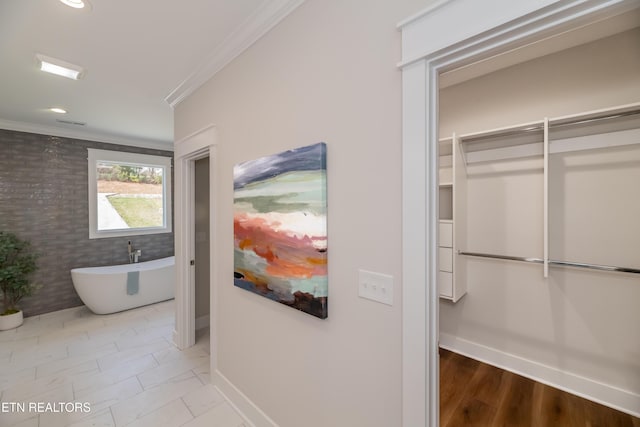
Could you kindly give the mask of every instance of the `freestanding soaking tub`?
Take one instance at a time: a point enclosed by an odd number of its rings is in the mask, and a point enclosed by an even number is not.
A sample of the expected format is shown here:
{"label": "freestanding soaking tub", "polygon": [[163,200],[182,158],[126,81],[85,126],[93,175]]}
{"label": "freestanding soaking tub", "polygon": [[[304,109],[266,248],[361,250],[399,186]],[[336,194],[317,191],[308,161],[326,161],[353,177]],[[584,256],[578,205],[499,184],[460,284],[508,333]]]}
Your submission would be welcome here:
{"label": "freestanding soaking tub", "polygon": [[100,267],[77,268],[71,270],[72,281],[75,289],[86,306],[96,314],[105,314],[117,312],[174,298],[174,256],[155,260],[137,263]]}

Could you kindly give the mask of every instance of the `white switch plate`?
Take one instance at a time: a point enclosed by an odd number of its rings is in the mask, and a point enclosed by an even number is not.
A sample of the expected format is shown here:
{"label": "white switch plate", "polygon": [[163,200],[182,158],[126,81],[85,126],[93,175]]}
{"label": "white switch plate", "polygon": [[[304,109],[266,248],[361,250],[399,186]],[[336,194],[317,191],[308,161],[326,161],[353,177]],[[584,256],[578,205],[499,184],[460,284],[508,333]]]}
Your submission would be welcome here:
{"label": "white switch plate", "polygon": [[373,272],[363,270],[359,270],[359,296],[365,298],[389,305],[393,305],[393,277],[389,275]]}

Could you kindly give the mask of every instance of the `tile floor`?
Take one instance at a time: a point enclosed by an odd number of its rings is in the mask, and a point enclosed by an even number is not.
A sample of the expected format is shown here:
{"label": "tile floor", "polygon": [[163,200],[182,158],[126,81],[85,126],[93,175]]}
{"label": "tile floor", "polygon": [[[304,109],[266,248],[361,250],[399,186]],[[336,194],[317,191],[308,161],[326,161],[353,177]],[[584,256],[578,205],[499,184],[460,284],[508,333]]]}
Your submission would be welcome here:
{"label": "tile floor", "polygon": [[[174,300],[109,315],[94,315],[85,306],[28,318],[20,328],[0,332],[0,427],[45,427],[80,426],[119,427],[173,426],[198,427],[202,426],[237,427],[249,425],[210,383],[209,370],[209,330],[198,331],[196,346],[180,352],[172,343],[174,324]],[[74,412],[73,403],[80,406]]]}

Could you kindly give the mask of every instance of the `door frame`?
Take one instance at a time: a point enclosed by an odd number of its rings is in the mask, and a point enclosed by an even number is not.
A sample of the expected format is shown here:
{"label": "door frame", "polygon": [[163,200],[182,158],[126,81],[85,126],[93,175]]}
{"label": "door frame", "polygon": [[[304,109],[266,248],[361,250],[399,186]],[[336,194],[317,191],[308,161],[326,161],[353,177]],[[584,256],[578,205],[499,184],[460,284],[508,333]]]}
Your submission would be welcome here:
{"label": "door frame", "polygon": [[214,279],[217,268],[214,255],[215,229],[214,220],[215,216],[216,178],[216,155],[217,133],[214,125],[209,125],[174,143],[175,186],[174,203],[175,219],[175,278],[176,288],[175,297],[176,313],[173,339],[176,346],[181,350],[195,345],[195,281],[194,266],[189,265],[195,256],[195,161],[206,157],[210,158],[209,174],[210,220],[210,287],[211,291],[210,312],[211,364],[215,366],[216,359],[215,347],[217,331],[215,327],[216,311],[213,303],[215,290]]}
{"label": "door frame", "polygon": [[406,19],[398,25],[402,33],[402,61],[399,65],[402,71],[403,189],[402,215],[403,264],[402,401],[402,426],[424,426],[437,427],[439,423],[439,368],[438,345],[439,323],[439,299],[437,287],[438,157],[438,77],[441,73],[467,65],[492,56],[637,7],[637,0],[535,0],[514,2],[513,0],[439,0],[423,11]]}

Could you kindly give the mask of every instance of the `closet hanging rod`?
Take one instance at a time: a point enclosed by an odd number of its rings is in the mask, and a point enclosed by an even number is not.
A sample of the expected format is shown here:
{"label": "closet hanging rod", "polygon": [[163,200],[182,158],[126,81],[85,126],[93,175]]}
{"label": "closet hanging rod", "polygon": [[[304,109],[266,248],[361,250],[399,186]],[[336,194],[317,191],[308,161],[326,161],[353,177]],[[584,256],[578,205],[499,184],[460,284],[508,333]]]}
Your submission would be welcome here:
{"label": "closet hanging rod", "polygon": [[497,259],[517,261],[542,264],[544,262],[543,259],[538,258],[524,257],[509,256],[503,255],[490,254],[474,252],[458,251],[458,254],[463,255],[478,257],[490,258]]}
{"label": "closet hanging rod", "polygon": [[640,269],[629,268],[625,267],[603,265],[584,263],[571,262],[565,261],[549,260],[549,265],[575,267],[591,269],[605,271],[622,272],[627,273],[640,274]]}
{"label": "closet hanging rod", "polygon": [[[554,260],[549,260],[549,265],[554,266],[564,266],[590,269],[604,271],[620,272],[636,274],[640,274],[640,269],[624,267],[603,265]],[[474,252],[458,251],[458,254],[462,255],[487,258],[507,260],[526,262],[532,263],[543,264],[545,260],[538,258],[509,256]]]}

